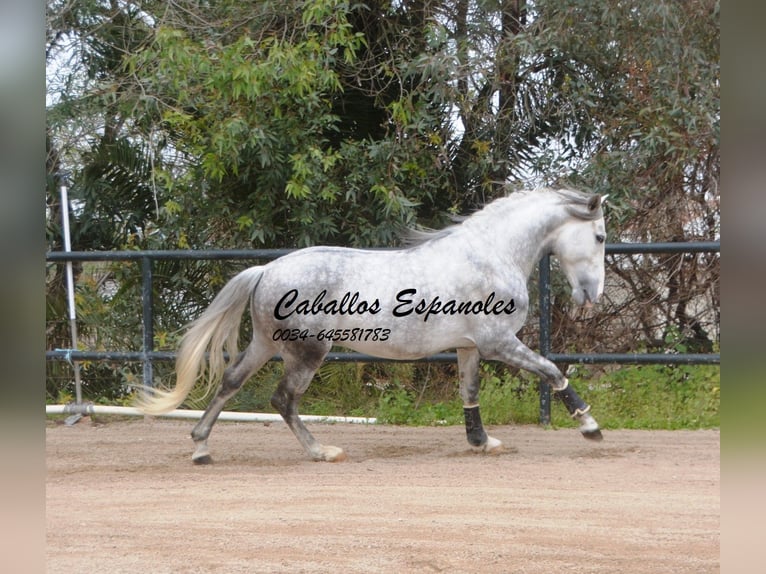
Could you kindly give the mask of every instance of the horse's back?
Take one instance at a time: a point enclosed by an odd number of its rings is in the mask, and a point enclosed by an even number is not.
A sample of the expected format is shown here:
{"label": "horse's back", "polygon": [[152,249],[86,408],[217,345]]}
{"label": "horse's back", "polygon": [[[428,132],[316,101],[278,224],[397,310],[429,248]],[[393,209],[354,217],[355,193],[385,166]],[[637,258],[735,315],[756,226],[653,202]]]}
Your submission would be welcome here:
{"label": "horse's back", "polygon": [[314,247],[298,251],[266,265],[254,299],[254,319],[265,335],[273,341],[291,343],[314,341],[326,341],[367,354],[394,359],[416,359],[451,348],[476,346],[477,338],[488,339],[502,332],[519,330],[525,316],[527,296],[525,282],[503,270],[504,275],[483,272],[466,257],[459,256],[453,249],[439,250],[427,245],[402,250],[369,250],[334,247]]}

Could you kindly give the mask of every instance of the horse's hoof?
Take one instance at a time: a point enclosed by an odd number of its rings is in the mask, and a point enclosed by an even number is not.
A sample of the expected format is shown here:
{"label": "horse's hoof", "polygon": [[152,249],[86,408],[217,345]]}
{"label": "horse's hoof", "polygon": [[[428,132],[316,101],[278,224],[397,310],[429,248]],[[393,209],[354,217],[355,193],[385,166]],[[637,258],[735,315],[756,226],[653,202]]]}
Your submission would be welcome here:
{"label": "horse's hoof", "polygon": [[477,453],[494,454],[498,454],[504,452],[505,448],[502,442],[494,437],[488,436],[485,444],[477,446],[471,446],[472,450]]}
{"label": "horse's hoof", "polygon": [[603,440],[603,436],[600,429],[594,429],[596,430],[584,431],[582,433],[583,437],[587,439],[592,441],[599,442]]}
{"label": "horse's hoof", "polygon": [[345,451],[338,449],[341,451],[337,454],[327,458],[325,459],[329,462],[342,462],[347,461],[348,457]]}
{"label": "horse's hoof", "polygon": [[334,462],[344,462],[348,457],[344,450],[338,447],[330,446],[323,446],[318,454],[312,457],[315,461]]}
{"label": "horse's hoof", "polygon": [[487,442],[484,446],[484,452],[491,454],[498,454],[504,451],[504,446],[502,442],[494,437],[488,436]]}
{"label": "horse's hoof", "polygon": [[197,465],[208,465],[213,463],[213,459],[212,459],[211,455],[207,454],[200,456],[192,459],[194,464]]}

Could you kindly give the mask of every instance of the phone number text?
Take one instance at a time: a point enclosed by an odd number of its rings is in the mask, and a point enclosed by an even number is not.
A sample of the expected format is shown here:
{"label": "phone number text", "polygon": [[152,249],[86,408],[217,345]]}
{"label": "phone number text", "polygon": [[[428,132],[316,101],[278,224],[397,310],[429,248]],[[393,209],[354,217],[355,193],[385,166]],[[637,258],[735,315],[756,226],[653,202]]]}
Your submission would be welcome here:
{"label": "phone number text", "polygon": [[311,339],[322,341],[343,342],[366,341],[388,341],[391,331],[389,328],[357,328],[335,329],[323,329],[315,333],[308,331],[310,330],[293,328],[294,329],[278,329],[273,332],[272,336],[272,340],[277,341],[303,341]]}

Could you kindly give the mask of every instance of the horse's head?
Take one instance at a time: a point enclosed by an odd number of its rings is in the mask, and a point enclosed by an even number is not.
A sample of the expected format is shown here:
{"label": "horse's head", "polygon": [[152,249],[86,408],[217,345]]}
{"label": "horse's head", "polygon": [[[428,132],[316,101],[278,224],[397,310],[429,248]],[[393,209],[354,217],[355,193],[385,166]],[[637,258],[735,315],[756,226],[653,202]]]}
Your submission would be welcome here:
{"label": "horse's head", "polygon": [[591,195],[584,205],[569,210],[571,215],[558,231],[554,241],[553,250],[572,289],[572,297],[576,304],[588,307],[597,302],[603,292],[605,275],[605,252],[606,232],[602,208],[602,204],[607,196]]}

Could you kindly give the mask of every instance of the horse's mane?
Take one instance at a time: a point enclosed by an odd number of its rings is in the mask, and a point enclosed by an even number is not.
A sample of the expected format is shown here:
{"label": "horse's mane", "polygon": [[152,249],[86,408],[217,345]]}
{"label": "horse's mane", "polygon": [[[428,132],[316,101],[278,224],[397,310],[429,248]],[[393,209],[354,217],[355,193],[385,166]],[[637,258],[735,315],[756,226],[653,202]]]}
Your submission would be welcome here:
{"label": "horse's mane", "polygon": [[568,213],[583,220],[595,220],[603,216],[602,208],[590,209],[596,195],[569,188],[540,188],[533,190],[521,190],[513,192],[506,196],[494,200],[486,205],[481,209],[468,216],[452,216],[451,219],[457,223],[438,230],[424,228],[412,228],[407,230],[403,236],[403,240],[407,246],[416,246],[426,242],[442,238],[451,235],[459,230],[464,222],[471,220],[480,219],[497,211],[507,209],[513,203],[524,199],[534,194],[547,193],[553,193],[559,196]]}
{"label": "horse's mane", "polygon": [[406,247],[416,246],[426,242],[448,236],[460,228],[461,222],[469,217],[465,216],[453,216],[449,219],[459,222],[441,229],[436,230],[424,227],[412,228],[406,229],[402,236],[402,240]]}

